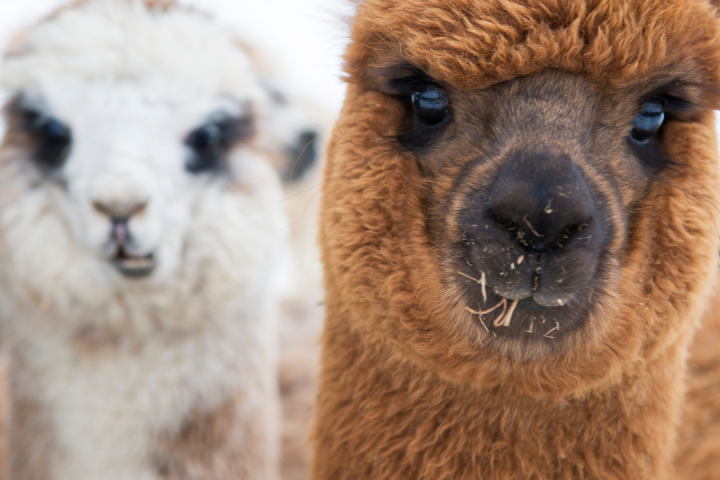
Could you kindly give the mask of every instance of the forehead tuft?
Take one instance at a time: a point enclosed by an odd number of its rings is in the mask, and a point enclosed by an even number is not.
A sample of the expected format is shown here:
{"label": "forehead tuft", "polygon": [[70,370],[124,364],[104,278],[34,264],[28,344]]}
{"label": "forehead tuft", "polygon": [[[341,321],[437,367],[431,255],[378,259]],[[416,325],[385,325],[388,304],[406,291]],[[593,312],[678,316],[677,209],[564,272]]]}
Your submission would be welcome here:
{"label": "forehead tuft", "polygon": [[361,79],[374,68],[389,66],[402,60],[421,68],[434,77],[463,89],[482,88],[491,84],[553,68],[580,74],[621,87],[643,76],[695,73],[694,81],[716,84],[720,75],[720,51],[719,24],[716,11],[707,0],[688,0],[673,2],[664,0],[423,0],[366,0],[360,7],[353,31],[353,42],[346,56],[350,80]]}
{"label": "forehead tuft", "polygon": [[171,91],[175,88],[198,94],[204,93],[251,96],[258,83],[250,59],[230,32],[205,15],[189,9],[173,6],[165,2],[150,2],[138,0],[88,0],[58,11],[50,17],[17,37],[12,49],[6,55],[0,80],[1,85],[12,93],[27,89],[48,90],[50,85],[126,82]]}

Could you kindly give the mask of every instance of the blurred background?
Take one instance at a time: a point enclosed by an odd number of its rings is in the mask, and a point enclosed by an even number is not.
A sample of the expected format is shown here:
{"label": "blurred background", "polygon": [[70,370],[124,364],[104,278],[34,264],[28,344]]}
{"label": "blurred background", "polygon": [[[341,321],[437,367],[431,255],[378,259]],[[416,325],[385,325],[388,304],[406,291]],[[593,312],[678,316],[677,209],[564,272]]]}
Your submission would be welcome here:
{"label": "blurred background", "polygon": [[[339,109],[346,89],[341,81],[341,56],[347,42],[349,27],[348,19],[355,10],[350,0],[181,0],[180,4],[190,5],[213,14],[217,20],[229,26],[242,37],[259,46],[270,54],[279,74],[287,82],[290,78],[296,91],[318,103],[332,113]],[[59,6],[72,3],[68,0],[23,0],[0,2],[0,50],[4,50],[9,37],[18,30],[30,26],[39,19],[47,15]]]}
{"label": "blurred background", "polygon": [[[324,315],[324,295],[321,284],[321,269],[316,246],[317,212],[321,187],[321,171],[323,148],[345,95],[345,86],[341,79],[342,54],[347,43],[350,19],[356,9],[351,0],[176,0],[180,3],[211,14],[217,22],[227,27],[247,43],[260,50],[271,64],[273,86],[290,97],[293,110],[273,128],[291,134],[308,132],[307,145],[313,142],[312,156],[319,162],[298,178],[289,177],[281,171],[285,196],[284,206],[288,214],[288,229],[293,241],[295,268],[290,283],[295,286],[292,294],[281,305],[282,327],[281,332],[280,387],[283,397],[283,479],[303,479],[309,455],[305,441],[315,395],[314,379],[316,370],[317,341]],[[61,6],[73,3],[77,0],[0,0],[0,51],[4,52],[9,41],[15,33],[32,26]],[[311,149],[301,148],[294,154],[298,161]],[[4,371],[0,363],[0,408],[2,401],[2,387]],[[4,119],[0,115],[0,140],[5,134]],[[5,104],[8,94],[0,89],[0,105]],[[291,160],[287,166],[294,172],[294,164]],[[0,466],[4,450],[0,444]],[[4,428],[0,417],[0,432]]]}

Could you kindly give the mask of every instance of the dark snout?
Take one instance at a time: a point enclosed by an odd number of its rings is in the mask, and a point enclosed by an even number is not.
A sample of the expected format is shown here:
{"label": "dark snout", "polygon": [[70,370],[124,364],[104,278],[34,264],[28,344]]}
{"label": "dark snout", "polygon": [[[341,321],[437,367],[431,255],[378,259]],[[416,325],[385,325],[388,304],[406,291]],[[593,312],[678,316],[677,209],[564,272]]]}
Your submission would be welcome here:
{"label": "dark snout", "polygon": [[498,295],[513,300],[531,298],[539,305],[548,307],[565,305],[580,291],[587,288],[595,272],[600,249],[599,234],[602,222],[597,219],[591,191],[581,171],[566,153],[555,154],[546,151],[532,152],[521,151],[513,154],[506,161],[492,187],[484,211],[477,211],[471,234],[473,265]]}
{"label": "dark snout", "polygon": [[519,153],[506,163],[492,188],[488,204],[487,215],[500,229],[528,234],[516,239],[530,252],[546,252],[559,248],[564,240],[581,226],[590,224],[593,218],[594,206],[588,187],[579,169],[573,164],[568,155],[552,155],[546,152],[526,154]]}

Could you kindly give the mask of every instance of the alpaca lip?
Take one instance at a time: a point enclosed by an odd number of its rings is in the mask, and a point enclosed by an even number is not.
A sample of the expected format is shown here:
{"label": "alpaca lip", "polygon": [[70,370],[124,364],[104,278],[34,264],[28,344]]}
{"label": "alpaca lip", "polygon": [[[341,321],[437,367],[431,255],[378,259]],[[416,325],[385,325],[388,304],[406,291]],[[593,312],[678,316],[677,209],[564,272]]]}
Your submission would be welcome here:
{"label": "alpaca lip", "polygon": [[146,255],[136,255],[129,253],[122,245],[120,245],[111,261],[117,270],[124,276],[132,278],[138,278],[147,276],[153,271],[157,263],[153,252]]}
{"label": "alpaca lip", "polygon": [[596,277],[597,263],[595,255],[587,255],[586,251],[570,242],[566,245],[574,249],[539,253],[520,249],[517,245],[488,242],[484,244],[461,244],[471,261],[458,265],[457,281],[467,300],[467,310],[478,317],[478,325],[492,335],[529,341],[554,341],[583,326],[592,308],[593,291],[597,289],[600,296],[603,290],[602,281]]}

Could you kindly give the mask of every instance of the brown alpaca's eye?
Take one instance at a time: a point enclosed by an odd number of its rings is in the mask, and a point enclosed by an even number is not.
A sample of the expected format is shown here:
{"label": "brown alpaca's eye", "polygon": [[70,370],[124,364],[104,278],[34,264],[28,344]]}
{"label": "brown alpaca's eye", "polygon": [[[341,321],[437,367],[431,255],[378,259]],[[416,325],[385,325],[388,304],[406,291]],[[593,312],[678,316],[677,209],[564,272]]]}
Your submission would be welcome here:
{"label": "brown alpaca's eye", "polygon": [[421,123],[428,126],[433,126],[442,122],[447,117],[449,106],[449,100],[446,94],[438,88],[429,87],[418,91],[412,94],[412,105],[416,116]]}
{"label": "brown alpaca's eye", "polygon": [[658,132],[663,124],[664,118],[665,101],[661,99],[652,99],[645,102],[640,113],[633,119],[632,124],[633,125],[630,136],[636,143],[645,144],[649,142],[650,138]]}

